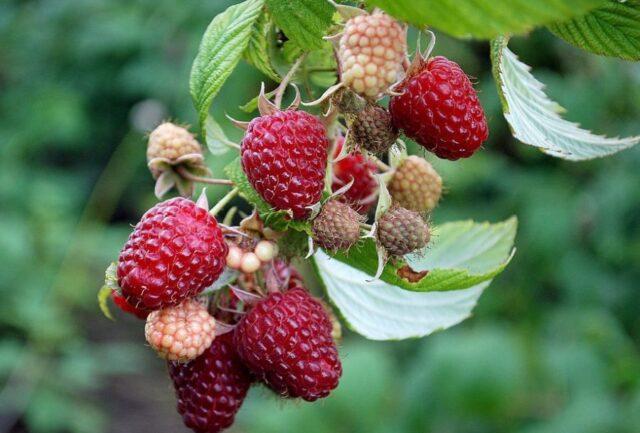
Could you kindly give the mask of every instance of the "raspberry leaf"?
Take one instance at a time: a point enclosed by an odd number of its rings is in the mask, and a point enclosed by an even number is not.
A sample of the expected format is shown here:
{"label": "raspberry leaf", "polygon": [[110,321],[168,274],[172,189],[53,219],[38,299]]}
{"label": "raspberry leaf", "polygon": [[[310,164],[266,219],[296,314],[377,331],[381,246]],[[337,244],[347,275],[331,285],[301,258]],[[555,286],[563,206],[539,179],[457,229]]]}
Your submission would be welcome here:
{"label": "raspberry leaf", "polygon": [[98,292],[97,296],[100,309],[104,316],[112,320],[114,320],[108,305],[108,300],[113,290],[120,292],[120,288],[117,281],[117,263],[112,262],[105,271],[105,279],[104,284]]}
{"label": "raspberry leaf", "polygon": [[323,42],[322,38],[328,28],[332,24],[332,20],[335,9],[327,0],[300,0],[296,1],[286,0],[266,0],[267,6],[277,26],[281,28],[290,40],[294,41],[297,45],[306,50],[309,50],[321,48]]}
{"label": "raspberry leaf", "polygon": [[[447,291],[465,289],[492,279],[503,271],[512,258],[515,251],[513,247],[517,225],[517,218],[513,217],[503,222],[494,224],[467,221],[448,223],[433,228],[432,243],[422,251],[405,256],[405,262],[389,263],[385,266],[379,278],[385,283],[400,289],[418,292]],[[337,252],[331,255],[336,260],[365,273],[369,281],[376,274],[378,263],[375,240],[366,239],[362,246],[352,248],[346,253]],[[319,274],[326,284],[336,276],[332,273],[324,273]]]}
{"label": "raspberry leaf", "polygon": [[277,82],[281,81],[280,77],[272,65],[269,55],[269,36],[272,25],[269,14],[264,10],[253,27],[250,37],[248,45],[244,53],[244,58],[251,64],[268,77]]}
{"label": "raspberry leaf", "polygon": [[559,114],[566,111],[543,92],[544,85],[531,74],[529,66],[520,61],[516,55],[507,47],[508,37],[498,37],[492,43],[492,56],[493,68],[506,119],[510,125],[514,137],[524,143],[540,148],[543,152],[556,157],[575,161],[607,156],[640,143],[640,135],[624,138],[611,138],[594,134],[587,130],[580,128],[578,124],[564,120]]}
{"label": "raspberry leaf", "polygon": [[205,130],[206,128],[206,142],[209,152],[213,155],[220,155],[224,154],[233,148],[237,147],[237,144],[229,140],[221,127],[211,115],[208,115],[206,119]]}
{"label": "raspberry leaf", "polygon": [[431,26],[457,37],[488,39],[506,33],[514,34],[527,32],[538,26],[581,15],[604,4],[606,0],[441,0],[437,1],[421,0],[368,0],[366,4],[379,7],[398,19],[409,22],[421,28]]}
{"label": "raspberry leaf", "polygon": [[190,81],[190,91],[195,107],[199,114],[199,122],[204,135],[206,131],[206,118],[213,99],[237,64],[247,46],[255,24],[262,12],[264,0],[248,0],[230,7],[212,20],[204,34],[196,57],[192,67]]}
{"label": "raspberry leaf", "polygon": [[567,21],[551,24],[548,28],[558,36],[568,42],[578,47],[599,55],[617,57],[628,60],[640,60],[640,0],[629,0],[624,2],[617,0],[609,0],[605,5],[586,14]]}
{"label": "raspberry leaf", "polygon": [[459,323],[470,315],[484,289],[489,285],[490,281],[485,281],[462,290],[422,293],[408,291],[381,280],[370,281],[370,275],[343,262],[333,259],[320,249],[314,256],[315,267],[332,302],[337,308],[349,328],[369,339],[376,340],[396,340],[426,336],[438,330],[446,329]]}

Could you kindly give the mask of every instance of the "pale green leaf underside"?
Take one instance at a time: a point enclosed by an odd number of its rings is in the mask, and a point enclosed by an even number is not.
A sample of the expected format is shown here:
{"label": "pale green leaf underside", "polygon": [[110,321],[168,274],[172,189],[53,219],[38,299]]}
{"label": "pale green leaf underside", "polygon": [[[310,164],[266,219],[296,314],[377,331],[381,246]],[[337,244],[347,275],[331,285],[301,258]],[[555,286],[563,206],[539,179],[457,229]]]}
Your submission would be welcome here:
{"label": "pale green leaf underside", "polygon": [[218,92],[239,61],[248,43],[254,24],[260,15],[265,0],[249,0],[230,7],[225,11],[214,18],[204,33],[198,52],[192,67],[190,81],[190,92],[199,116],[200,126],[206,134],[205,123],[212,100]]}
{"label": "pale green leaf underside", "polygon": [[609,0],[606,5],[579,17],[550,25],[549,29],[564,40],[578,47],[596,54],[621,58],[628,60],[640,60],[640,0],[629,0],[625,2],[614,0]]}
{"label": "pale green leaf underside", "polygon": [[606,156],[635,145],[640,141],[640,136],[621,138],[612,138],[596,135],[574,123],[564,120],[560,115],[564,110],[560,105],[547,97],[543,90],[545,86],[531,74],[529,66],[521,62],[518,58],[507,46],[507,39],[499,38],[492,43],[492,59],[500,94],[503,101],[505,116],[512,130],[514,137],[522,142],[539,148],[547,154],[569,160],[583,160]]}
{"label": "pale green leaf underside", "polygon": [[234,143],[229,140],[221,127],[211,115],[207,115],[205,126],[206,130],[206,142],[209,152],[213,155],[221,155],[226,153],[231,149]]}
{"label": "pale green leaf underside", "polygon": [[[405,261],[416,272],[428,271],[427,275],[415,283],[399,277],[398,272],[406,263],[387,263],[380,277],[382,281],[400,289],[418,292],[449,291],[468,288],[493,278],[502,272],[513,256],[513,245],[517,228],[517,218],[511,218],[503,222],[494,224],[467,221],[447,223],[434,228],[431,243],[425,250],[415,254],[405,256]],[[331,254],[334,258],[369,275],[369,280],[376,273],[378,261],[374,241],[368,238],[362,245],[352,248],[347,254],[341,253]]]}
{"label": "pale green leaf underside", "polygon": [[407,291],[379,280],[369,281],[371,277],[367,274],[332,258],[320,250],[314,255],[314,263],[333,304],[337,307],[349,328],[369,339],[376,340],[394,340],[421,337],[455,325],[469,317],[481,294],[490,282],[488,281],[463,290],[422,293]]}
{"label": "pale green leaf underside", "polygon": [[604,4],[606,0],[446,0],[367,0],[368,4],[379,7],[395,17],[420,27],[431,26],[457,37],[470,37],[488,40],[501,34],[513,34],[524,33],[540,25],[544,25],[578,16]]}
{"label": "pale green leaf underside", "polygon": [[326,0],[266,0],[267,6],[271,15],[277,26],[283,30],[286,35],[300,47],[305,50],[320,49],[323,42],[322,38],[328,28],[332,23],[332,19],[335,8]]}

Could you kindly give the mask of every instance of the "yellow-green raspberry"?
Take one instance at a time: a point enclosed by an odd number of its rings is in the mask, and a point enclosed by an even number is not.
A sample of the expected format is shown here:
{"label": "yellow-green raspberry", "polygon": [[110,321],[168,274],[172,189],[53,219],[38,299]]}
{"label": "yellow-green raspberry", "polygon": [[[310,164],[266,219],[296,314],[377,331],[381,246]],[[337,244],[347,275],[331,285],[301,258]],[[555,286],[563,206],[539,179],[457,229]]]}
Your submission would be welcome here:
{"label": "yellow-green raspberry", "polygon": [[429,162],[418,156],[412,155],[405,159],[397,168],[388,186],[389,191],[395,203],[407,209],[422,213],[431,211],[436,207],[440,199],[442,192],[442,179]]}
{"label": "yellow-green raspberry", "polygon": [[370,99],[376,99],[403,76],[403,62],[406,56],[406,30],[390,16],[379,11],[369,14],[364,14],[353,17],[346,22],[343,34],[340,39],[338,48],[342,82],[357,93]]}
{"label": "yellow-green raspberry", "polygon": [[169,122],[165,122],[154,129],[149,136],[147,151],[147,160],[151,161],[156,158],[161,158],[173,162],[186,155],[198,154],[202,155],[202,149],[200,144],[190,132],[185,128]]}

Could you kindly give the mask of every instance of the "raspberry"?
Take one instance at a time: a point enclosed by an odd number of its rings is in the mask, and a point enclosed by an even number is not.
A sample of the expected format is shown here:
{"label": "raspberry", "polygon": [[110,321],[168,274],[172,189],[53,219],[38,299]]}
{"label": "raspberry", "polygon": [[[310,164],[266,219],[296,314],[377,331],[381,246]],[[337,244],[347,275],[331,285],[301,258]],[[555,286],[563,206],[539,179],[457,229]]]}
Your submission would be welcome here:
{"label": "raspberry", "polygon": [[389,191],[395,203],[407,209],[422,213],[430,211],[436,207],[441,196],[442,188],[442,179],[430,164],[425,159],[412,155],[407,158],[397,167],[393,176],[388,186]]}
{"label": "raspberry", "polygon": [[377,11],[370,15],[368,14],[359,15],[348,20],[345,25],[344,32],[339,41],[338,56],[340,63],[342,82],[357,93],[369,98],[376,99],[401,77],[403,70],[403,64],[406,54],[406,31],[400,24],[384,13]]}
{"label": "raspberry", "polygon": [[154,311],[148,316],[145,328],[145,336],[147,341],[160,357],[173,361],[185,362],[194,359],[203,353],[211,344],[215,336],[215,319],[209,315],[206,307],[194,299],[189,299],[177,306]]}
{"label": "raspberry", "polygon": [[[377,182],[374,175],[379,172],[375,163],[367,159],[359,152],[353,151],[343,158],[333,164],[333,175],[332,190],[336,191],[348,183],[353,179],[353,184],[345,193],[340,196],[339,200],[348,204],[358,212],[362,214],[366,214],[375,202],[377,194]],[[340,138],[333,157],[338,157],[345,139]]]}
{"label": "raspberry", "polygon": [[180,158],[186,155],[196,154],[202,155],[202,150],[200,144],[188,130],[182,127],[166,121],[154,129],[149,136],[147,151],[147,160],[151,161],[156,158],[162,158],[174,163]]}
{"label": "raspberry", "polygon": [[456,63],[440,56],[431,59],[414,74],[408,76],[398,88],[397,92],[404,92],[399,96],[392,96],[389,107],[394,123],[404,134],[441,158],[452,160],[469,157],[477,150],[488,137],[488,128],[484,113],[470,80]]}
{"label": "raspberry", "polygon": [[295,219],[302,219],[309,215],[308,207],[320,201],[323,188],[326,168],[328,143],[325,128],[317,117],[302,111],[285,110],[255,118],[250,122],[241,146],[242,167],[253,187],[267,203],[279,210],[291,210]]}
{"label": "raspberry", "polygon": [[339,250],[347,250],[359,240],[360,236],[360,223],[362,218],[360,214],[347,205],[336,200],[331,200],[324,204],[318,216],[314,219],[312,224],[313,238],[320,246],[328,250],[334,251]]}
{"label": "raspberry", "polygon": [[377,154],[385,152],[393,145],[399,136],[399,132],[392,122],[391,116],[387,110],[380,106],[375,104],[367,104],[362,111],[355,115],[346,117],[349,119],[350,137],[357,147],[363,148],[372,153]]}
{"label": "raspberry", "polygon": [[131,305],[152,310],[177,305],[187,298],[195,296],[215,281],[223,271],[228,248],[215,218],[191,201],[183,198],[175,198],[157,204],[145,213],[121,251],[118,262],[117,275],[123,296]]}
{"label": "raspberry", "polygon": [[285,397],[300,397],[310,402],[327,396],[338,384],[342,371],[337,349],[331,335],[333,327],[330,319],[320,302],[312,298],[307,291],[298,286],[283,293],[278,292],[269,294],[267,298],[261,301],[240,320],[235,331],[235,341],[239,356],[253,373],[277,393]]}
{"label": "raspberry", "polygon": [[128,303],[127,301],[121,294],[114,290],[111,291],[111,297],[115,305],[116,305],[123,311],[134,315],[140,319],[145,320],[151,311],[143,308],[138,308]]}
{"label": "raspberry", "polygon": [[379,241],[386,250],[393,256],[401,256],[417,250],[426,246],[430,238],[430,234],[428,226],[419,213],[399,207],[393,207],[378,220],[377,236]]}
{"label": "raspberry", "polygon": [[233,333],[227,333],[217,337],[206,351],[200,356],[194,360],[185,364],[168,362],[170,376],[173,382],[178,402],[177,407],[178,411],[182,416],[185,425],[197,433],[217,433],[229,427],[233,424],[235,416],[241,406],[251,384],[251,377],[249,372],[239,359],[233,344]]}

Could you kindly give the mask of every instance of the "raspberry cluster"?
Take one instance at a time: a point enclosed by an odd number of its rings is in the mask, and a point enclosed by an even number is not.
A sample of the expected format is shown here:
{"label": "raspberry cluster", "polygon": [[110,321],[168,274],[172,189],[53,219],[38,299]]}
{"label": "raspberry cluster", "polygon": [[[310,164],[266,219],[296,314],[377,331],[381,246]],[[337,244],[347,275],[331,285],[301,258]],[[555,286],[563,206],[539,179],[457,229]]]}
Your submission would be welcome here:
{"label": "raspberry cluster", "polygon": [[[457,64],[442,57],[425,59],[419,54],[410,66],[407,57],[406,27],[378,9],[370,13],[349,7],[343,33],[335,37],[338,82],[324,93],[326,113],[318,116],[298,109],[300,97],[297,87],[295,100],[286,110],[280,107],[289,80],[307,79],[295,69],[313,56],[299,58],[274,91],[273,103],[262,89],[256,102],[260,113],[249,122],[232,121],[245,130],[240,144],[230,143],[240,151],[234,165],[224,169],[231,179],[214,179],[205,164],[201,144],[186,128],[165,121],[148,135],[147,163],[156,182],[155,191],[158,198],[175,187],[180,195],[152,206],[136,224],[117,259],[108,269],[104,288],[100,292],[101,308],[109,297],[123,311],[144,320],[147,344],[166,362],[175,389],[178,410],[186,426],[199,433],[217,433],[231,426],[251,386],[260,383],[280,397],[313,401],[326,397],[337,387],[343,372],[337,345],[342,335],[340,323],[328,304],[312,296],[301,275],[291,264],[291,258],[309,257],[319,247],[338,258],[374,242],[379,254],[366,259],[368,268],[376,257],[401,262],[405,255],[425,250],[431,238],[427,217],[438,205],[442,192],[442,178],[424,158],[405,154],[401,133],[441,158],[454,159],[471,156],[487,138],[488,132],[483,110],[468,78]],[[209,210],[204,189],[196,203],[192,199],[195,183],[231,186],[232,190]],[[422,277],[405,266],[399,276]],[[388,108],[379,102],[384,94],[391,96]],[[250,203],[252,211],[237,202],[241,197]],[[219,222],[216,215],[227,207],[227,215]]]}

